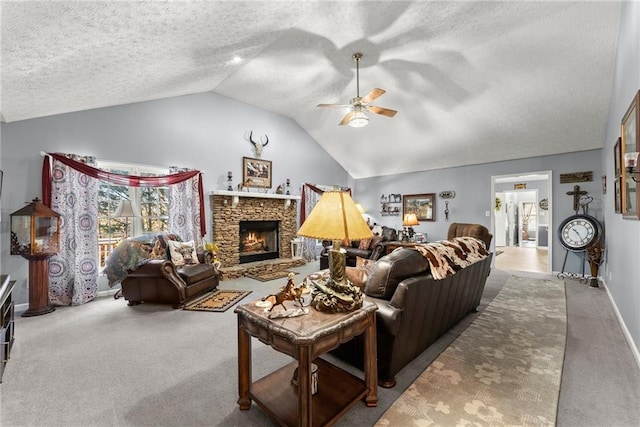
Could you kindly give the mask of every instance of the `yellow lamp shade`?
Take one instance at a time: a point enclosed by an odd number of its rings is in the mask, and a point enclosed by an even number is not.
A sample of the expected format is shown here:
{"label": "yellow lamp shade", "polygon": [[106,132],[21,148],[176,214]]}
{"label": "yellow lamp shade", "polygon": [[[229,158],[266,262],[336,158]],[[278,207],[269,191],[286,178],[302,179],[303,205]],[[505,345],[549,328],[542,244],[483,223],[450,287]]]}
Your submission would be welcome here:
{"label": "yellow lamp shade", "polygon": [[327,240],[359,240],[373,237],[372,233],[369,227],[358,210],[355,203],[347,192],[337,191],[327,191],[322,196],[302,225],[297,234],[306,237]]}

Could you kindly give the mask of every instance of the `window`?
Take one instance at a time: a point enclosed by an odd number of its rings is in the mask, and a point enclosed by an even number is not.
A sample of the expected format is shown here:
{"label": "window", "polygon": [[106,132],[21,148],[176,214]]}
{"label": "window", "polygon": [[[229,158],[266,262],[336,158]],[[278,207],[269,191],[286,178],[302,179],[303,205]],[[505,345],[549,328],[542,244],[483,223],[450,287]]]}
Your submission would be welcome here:
{"label": "window", "polygon": [[[124,185],[117,185],[108,181],[101,181],[98,196],[98,235],[100,268],[104,268],[106,258],[120,241],[124,238],[147,233],[166,231],[168,226],[168,199],[169,191],[168,186],[160,187],[131,187]],[[168,168],[98,161],[96,166],[103,170],[115,173],[142,176],[156,176],[169,174]],[[130,201],[133,211],[132,216],[118,216],[118,208],[124,201]]]}

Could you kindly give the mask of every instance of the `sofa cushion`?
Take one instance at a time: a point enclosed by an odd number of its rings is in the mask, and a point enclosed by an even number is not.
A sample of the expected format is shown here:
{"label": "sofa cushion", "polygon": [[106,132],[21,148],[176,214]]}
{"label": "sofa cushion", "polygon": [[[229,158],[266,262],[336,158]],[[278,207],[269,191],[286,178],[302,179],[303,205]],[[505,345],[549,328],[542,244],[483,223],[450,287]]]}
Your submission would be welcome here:
{"label": "sofa cushion", "polygon": [[213,264],[192,264],[190,265],[186,265],[177,269],[177,273],[188,286],[210,277],[215,274]]}
{"label": "sofa cushion", "polygon": [[365,294],[372,297],[389,300],[393,295],[399,283],[406,278],[427,272],[430,266],[424,256],[414,250],[406,248],[401,248],[383,257],[373,265],[365,286]]}
{"label": "sofa cushion", "polygon": [[168,241],[171,257],[171,261],[177,266],[181,266],[191,264],[198,264],[199,262],[194,242],[193,241],[183,242],[179,242],[172,240]]}

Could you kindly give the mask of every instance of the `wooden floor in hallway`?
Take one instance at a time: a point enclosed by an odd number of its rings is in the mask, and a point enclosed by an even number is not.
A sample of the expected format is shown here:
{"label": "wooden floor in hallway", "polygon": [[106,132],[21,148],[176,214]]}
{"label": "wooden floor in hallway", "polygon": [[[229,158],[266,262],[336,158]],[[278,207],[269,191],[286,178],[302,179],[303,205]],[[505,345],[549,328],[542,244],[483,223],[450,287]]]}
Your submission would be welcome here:
{"label": "wooden floor in hallway", "polygon": [[507,270],[523,271],[543,273],[548,273],[548,248],[525,247],[503,246],[501,247],[496,247],[496,252],[495,267],[500,269]]}

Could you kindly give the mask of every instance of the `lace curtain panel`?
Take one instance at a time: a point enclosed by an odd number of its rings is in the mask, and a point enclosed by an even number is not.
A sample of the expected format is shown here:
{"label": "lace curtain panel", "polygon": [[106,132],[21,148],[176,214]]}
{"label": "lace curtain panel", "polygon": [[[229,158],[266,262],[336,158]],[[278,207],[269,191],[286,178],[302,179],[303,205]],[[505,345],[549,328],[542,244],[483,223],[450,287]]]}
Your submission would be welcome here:
{"label": "lace curtain panel", "polygon": [[92,300],[97,296],[99,266],[97,257],[98,249],[98,197],[99,181],[84,174],[54,159],[51,177],[51,209],[61,214],[60,252],[49,259],[49,291],[51,303],[55,305],[79,305]]}

